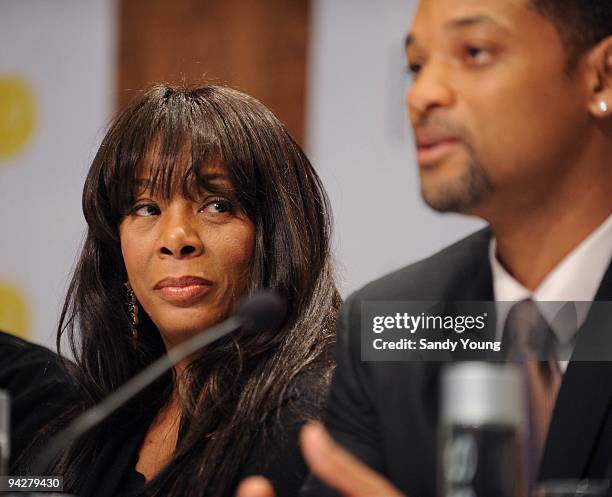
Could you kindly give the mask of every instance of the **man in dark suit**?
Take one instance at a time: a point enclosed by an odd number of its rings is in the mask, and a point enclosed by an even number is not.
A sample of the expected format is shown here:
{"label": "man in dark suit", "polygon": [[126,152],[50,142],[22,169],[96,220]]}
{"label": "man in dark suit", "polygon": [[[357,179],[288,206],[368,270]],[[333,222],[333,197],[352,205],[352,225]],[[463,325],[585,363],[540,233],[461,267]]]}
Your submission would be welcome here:
{"label": "man in dark suit", "polygon": [[[422,0],[405,47],[414,80],[406,99],[416,141],[422,193],[427,204],[441,212],[455,212],[481,217],[490,226],[425,260],[364,286],[346,301],[339,323],[336,367],[325,424],[335,442],[331,441],[320,427],[310,427],[303,435],[303,450],[313,472],[326,483],[312,479],[304,486],[304,495],[394,496],[428,497],[436,494],[438,398],[440,364],[366,362],[361,360],[361,304],[370,301],[579,301],[612,300],[612,6],[608,0],[466,0]],[[604,478],[612,461],[612,362],[555,363],[560,383],[553,412],[547,415],[545,442],[538,457],[539,478]],[[585,351],[612,348],[611,330],[584,326],[589,316],[577,316],[575,330],[552,329],[556,339],[575,356],[585,357]],[[242,487],[240,496],[270,495],[270,488],[263,481],[252,481]]]}
{"label": "man in dark suit", "polygon": [[47,348],[33,344],[7,333],[0,331],[0,389],[9,393],[11,405],[11,469],[23,453],[33,442],[39,446],[45,437],[39,431],[51,420],[70,405],[75,393],[72,384],[57,355]]}

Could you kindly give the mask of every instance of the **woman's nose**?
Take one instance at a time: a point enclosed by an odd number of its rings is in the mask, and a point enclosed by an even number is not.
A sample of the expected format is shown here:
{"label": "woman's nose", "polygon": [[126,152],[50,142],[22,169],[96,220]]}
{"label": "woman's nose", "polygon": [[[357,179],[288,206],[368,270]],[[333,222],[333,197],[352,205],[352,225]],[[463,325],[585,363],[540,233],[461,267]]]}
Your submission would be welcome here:
{"label": "woman's nose", "polygon": [[197,228],[195,224],[199,221],[188,214],[179,212],[168,212],[164,221],[160,238],[159,251],[160,256],[164,257],[168,256],[178,258],[196,257],[202,254],[204,249],[203,243]]}

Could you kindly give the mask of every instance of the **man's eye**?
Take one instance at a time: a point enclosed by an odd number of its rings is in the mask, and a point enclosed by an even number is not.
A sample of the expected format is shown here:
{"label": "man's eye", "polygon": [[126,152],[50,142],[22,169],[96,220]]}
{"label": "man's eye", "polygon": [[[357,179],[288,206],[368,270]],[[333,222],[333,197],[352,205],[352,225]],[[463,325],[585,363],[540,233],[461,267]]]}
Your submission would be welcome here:
{"label": "man's eye", "polygon": [[471,62],[479,64],[484,64],[488,63],[491,59],[492,55],[490,51],[481,47],[471,46],[467,46],[465,49],[465,54],[467,59]]}
{"label": "man's eye", "polygon": [[407,72],[412,75],[415,76],[420,72],[422,68],[422,64],[416,63],[409,63],[407,68]]}
{"label": "man's eye", "polygon": [[136,204],[131,211],[131,214],[141,217],[148,217],[157,215],[161,212],[158,206],[154,204]]}

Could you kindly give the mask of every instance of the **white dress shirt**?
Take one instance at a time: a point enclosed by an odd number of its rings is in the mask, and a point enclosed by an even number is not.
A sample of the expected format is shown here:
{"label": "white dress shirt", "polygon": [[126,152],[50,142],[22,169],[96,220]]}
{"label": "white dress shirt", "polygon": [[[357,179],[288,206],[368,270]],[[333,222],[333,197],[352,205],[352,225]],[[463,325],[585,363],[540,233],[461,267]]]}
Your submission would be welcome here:
{"label": "white dress shirt", "polygon": [[[612,214],[556,266],[533,292],[521,285],[502,265],[496,257],[496,240],[492,237],[489,248],[489,259],[492,271],[494,296],[496,303],[498,339],[500,340],[507,314],[514,303],[529,298],[536,302],[554,302],[540,307],[540,311],[551,327],[558,341],[558,354],[568,357],[574,349],[576,332],[584,322],[590,307],[612,258]],[[564,302],[576,302],[576,315],[577,321],[573,326],[568,320],[554,319]],[[563,372],[567,366],[567,361],[559,361]]]}

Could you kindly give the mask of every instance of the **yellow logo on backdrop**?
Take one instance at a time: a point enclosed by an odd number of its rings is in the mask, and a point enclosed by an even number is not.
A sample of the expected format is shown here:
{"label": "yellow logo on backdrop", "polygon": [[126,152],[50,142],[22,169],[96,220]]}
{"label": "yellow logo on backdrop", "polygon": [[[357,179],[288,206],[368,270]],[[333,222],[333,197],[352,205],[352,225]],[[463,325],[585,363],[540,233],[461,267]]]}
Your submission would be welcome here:
{"label": "yellow logo on backdrop", "polygon": [[0,77],[0,159],[17,154],[28,142],[33,132],[36,115],[36,108],[34,94],[27,82],[17,77],[6,77]]}
{"label": "yellow logo on backdrop", "polygon": [[29,326],[27,308],[25,300],[17,288],[4,283],[0,282],[0,330],[8,332],[26,339]]}

